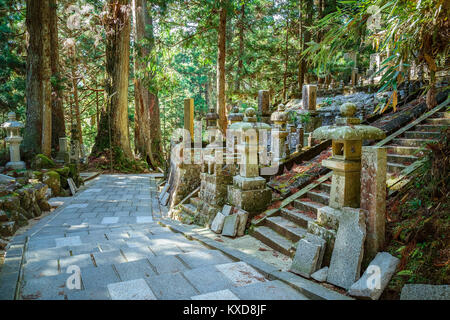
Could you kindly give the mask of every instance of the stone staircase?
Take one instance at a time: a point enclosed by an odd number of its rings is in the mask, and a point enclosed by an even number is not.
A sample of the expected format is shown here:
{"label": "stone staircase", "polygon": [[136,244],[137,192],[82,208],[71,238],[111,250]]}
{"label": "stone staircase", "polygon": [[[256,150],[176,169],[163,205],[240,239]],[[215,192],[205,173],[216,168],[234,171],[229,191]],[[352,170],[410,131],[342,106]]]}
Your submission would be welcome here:
{"label": "stone staircase", "polygon": [[[320,176],[325,180],[313,188],[304,187],[305,193],[298,199],[294,200],[288,208],[284,207],[273,214],[257,222],[251,231],[251,235],[275,250],[286,255],[291,256],[295,255],[296,243],[307,233],[308,223],[316,220],[318,208],[328,205],[330,196],[331,186],[331,173],[326,175]],[[412,125],[404,131],[400,130],[389,137],[382,141],[382,145],[386,146],[388,154],[387,159],[387,175],[388,187],[390,180],[397,178],[400,173],[412,164],[423,157],[429,152],[424,146],[440,139],[440,130],[444,127],[450,127],[450,112],[446,111],[438,111],[421,121],[419,119],[411,122]]]}

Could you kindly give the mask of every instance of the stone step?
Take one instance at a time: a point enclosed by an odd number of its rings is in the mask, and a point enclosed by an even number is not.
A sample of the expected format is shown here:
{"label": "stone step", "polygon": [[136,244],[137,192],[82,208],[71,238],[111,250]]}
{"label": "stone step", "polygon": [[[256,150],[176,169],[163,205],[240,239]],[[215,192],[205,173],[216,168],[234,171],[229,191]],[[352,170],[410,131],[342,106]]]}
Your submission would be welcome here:
{"label": "stone step", "polygon": [[418,131],[435,132],[440,132],[442,129],[443,128],[447,127],[445,126],[429,124],[421,124],[414,127],[414,131]]}
{"label": "stone step", "polygon": [[307,231],[303,228],[295,223],[281,216],[273,216],[275,217],[270,217],[266,219],[266,225],[284,237],[288,239],[293,242],[297,242],[304,237]]}
{"label": "stone step", "polygon": [[194,216],[196,213],[197,209],[194,205],[190,204],[182,204],[181,207],[182,211],[188,214],[189,215]]}
{"label": "stone step", "polygon": [[330,200],[329,194],[328,194],[324,192],[308,191],[307,194],[308,197],[312,200],[316,202],[320,203],[324,205],[328,205],[329,203],[329,198]]}
{"label": "stone step", "polygon": [[431,143],[435,140],[429,139],[412,139],[398,138],[392,140],[392,143],[400,146],[417,147],[424,147],[427,143]]}
{"label": "stone step", "polygon": [[388,154],[387,157],[387,161],[391,163],[397,163],[407,165],[411,164],[417,160],[418,160],[418,157],[413,156],[409,155],[402,155],[392,154]]}
{"label": "stone step", "polygon": [[323,182],[325,183],[321,183],[319,187],[320,189],[321,190],[322,190],[328,194],[330,194],[331,190],[331,183],[329,183]]}
{"label": "stone step", "polygon": [[255,228],[252,232],[252,236],[259,240],[268,246],[275,250],[288,256],[293,256],[293,250],[290,249],[293,248],[293,243],[270,228],[266,226],[262,226]]}
{"label": "stone step", "polygon": [[439,138],[441,134],[439,133],[441,132],[434,132],[416,131],[407,131],[404,133],[404,137],[410,139],[428,139]]}
{"label": "stone step", "polygon": [[404,169],[406,168],[406,165],[396,163],[392,163],[388,162],[387,165],[387,169],[388,173],[399,173]]}
{"label": "stone step", "polygon": [[307,227],[309,221],[313,221],[315,220],[311,218],[305,214],[299,211],[290,210],[282,207],[281,211],[281,215],[287,219],[291,221],[304,228],[308,228]]}
{"label": "stone step", "polygon": [[450,125],[450,118],[429,118],[425,120],[426,125],[427,124],[440,125]]}
{"label": "stone step", "polygon": [[390,153],[400,155],[410,155],[414,156],[419,157],[423,156],[428,151],[422,148],[414,147],[399,146],[393,145],[386,145],[388,154]]}
{"label": "stone step", "polygon": [[307,199],[310,201],[295,200],[294,203],[294,207],[299,210],[302,211],[307,212],[311,212],[317,215],[317,210],[324,206],[322,203],[318,203],[311,200],[312,199]]}
{"label": "stone step", "polygon": [[199,207],[202,202],[202,200],[198,197],[192,197],[190,200],[190,204],[191,204],[197,208],[199,208]]}

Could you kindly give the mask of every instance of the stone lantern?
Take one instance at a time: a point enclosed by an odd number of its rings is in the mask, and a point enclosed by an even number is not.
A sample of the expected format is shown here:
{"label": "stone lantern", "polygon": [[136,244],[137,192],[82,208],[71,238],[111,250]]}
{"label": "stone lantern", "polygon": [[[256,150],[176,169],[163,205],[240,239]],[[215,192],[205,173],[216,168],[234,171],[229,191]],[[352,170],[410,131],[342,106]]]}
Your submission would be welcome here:
{"label": "stone lantern", "polygon": [[16,120],[16,115],[14,112],[8,113],[8,121],[2,124],[2,128],[6,130],[7,136],[4,142],[9,143],[10,153],[10,162],[6,163],[6,168],[11,169],[25,169],[25,164],[20,158],[20,144],[23,139],[20,135],[20,129],[24,127],[24,125]]}
{"label": "stone lantern", "polygon": [[360,190],[361,160],[362,140],[370,140],[381,139],[385,137],[385,132],[375,127],[360,124],[360,119],[355,117],[356,108],[355,104],[349,103],[344,103],[340,109],[341,117],[337,117],[336,121],[336,125],[320,127],[313,132],[313,138],[323,140],[332,138],[332,158],[321,161],[324,166],[333,170],[332,182],[329,206],[336,209],[347,207],[360,208]]}
{"label": "stone lantern", "polygon": [[273,159],[275,162],[279,162],[279,161],[287,156],[289,152],[289,148],[286,148],[286,139],[289,133],[286,129],[288,119],[288,115],[285,111],[285,107],[283,104],[279,104],[277,110],[278,111],[273,112],[270,119],[274,124],[274,126],[271,132],[271,144]]}
{"label": "stone lantern", "polygon": [[239,122],[240,122],[243,120],[244,114],[242,113],[240,113],[239,108],[238,106],[233,106],[233,107],[230,114],[228,116],[228,124],[231,125],[234,123]]}
{"label": "stone lantern", "polygon": [[245,110],[245,116],[242,122],[238,122],[231,125],[228,129],[235,130],[241,134],[242,139],[238,148],[241,154],[240,168],[239,175],[233,176],[233,185],[228,186],[228,202],[232,205],[240,208],[252,214],[258,213],[266,209],[271,200],[271,193],[270,189],[266,187],[266,180],[259,175],[259,159],[258,155],[259,143],[258,145],[260,135],[262,130],[271,131],[271,126],[265,123],[257,122],[256,113],[252,107]]}

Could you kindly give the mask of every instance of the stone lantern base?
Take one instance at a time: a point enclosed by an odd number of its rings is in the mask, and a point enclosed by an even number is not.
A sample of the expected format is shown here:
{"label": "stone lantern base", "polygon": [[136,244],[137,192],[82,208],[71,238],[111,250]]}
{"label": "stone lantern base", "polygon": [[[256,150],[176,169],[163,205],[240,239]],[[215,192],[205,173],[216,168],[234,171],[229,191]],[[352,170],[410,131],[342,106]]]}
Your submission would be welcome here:
{"label": "stone lantern base", "polygon": [[58,152],[56,158],[55,157],[55,162],[63,164],[68,164],[70,161],[70,156],[68,152]]}
{"label": "stone lantern base", "polygon": [[252,177],[248,178],[240,176],[235,176],[233,179],[233,185],[228,186],[228,202],[233,206],[238,207],[245,211],[249,212],[250,216],[264,211],[270,203],[272,198],[272,193],[270,189],[266,187],[266,182],[264,178],[260,177]]}
{"label": "stone lantern base", "polygon": [[6,169],[18,170],[25,169],[26,167],[25,163],[22,161],[18,161],[14,162],[8,162],[5,167],[6,167]]}

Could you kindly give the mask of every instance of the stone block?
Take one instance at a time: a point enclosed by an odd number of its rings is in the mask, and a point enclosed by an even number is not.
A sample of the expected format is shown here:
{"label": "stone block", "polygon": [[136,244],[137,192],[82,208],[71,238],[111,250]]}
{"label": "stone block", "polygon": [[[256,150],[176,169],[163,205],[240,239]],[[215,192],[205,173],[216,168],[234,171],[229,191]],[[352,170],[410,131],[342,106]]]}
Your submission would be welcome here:
{"label": "stone block", "polygon": [[225,217],[224,222],[222,233],[222,235],[226,236],[235,237],[237,233],[237,231],[239,220],[239,216],[236,214],[232,214],[234,215],[227,216]]}
{"label": "stone block", "polygon": [[109,284],[107,287],[109,293],[112,300],[156,300],[156,297],[153,293],[144,279],[137,279],[135,280],[130,280],[128,281]]}
{"label": "stone block", "polygon": [[174,256],[172,255],[166,255],[162,256],[150,257],[148,259],[150,263],[156,270],[159,274],[167,273],[171,273],[182,272],[189,269],[181,262],[181,261]]}
{"label": "stone block", "polygon": [[222,301],[235,300],[240,300],[239,298],[228,289],[224,289],[226,290],[221,290],[204,294],[199,295],[191,297],[191,300],[218,300]]}
{"label": "stone block", "polygon": [[324,207],[319,208],[317,212],[317,222],[321,225],[331,229],[336,230],[338,229],[339,221],[339,213],[342,212],[336,209],[335,209],[328,206],[324,206]]}
{"label": "stone block", "polygon": [[304,238],[306,240],[319,246],[320,246],[320,248],[319,257],[317,261],[317,265],[315,266],[315,270],[317,270],[321,268],[326,247],[326,241],[322,238],[321,237],[311,233],[307,233]]}
{"label": "stone block", "polygon": [[226,276],[214,267],[215,266],[209,265],[211,266],[202,267],[191,270],[184,271],[183,274],[188,281],[201,293],[205,293],[231,288],[233,284]]}
{"label": "stone block", "polygon": [[305,277],[309,278],[311,274],[317,270],[316,269],[320,255],[321,247],[315,243],[309,241],[305,239],[302,239],[298,242],[296,252],[291,264],[290,271],[301,275]]}
{"label": "stone block", "polygon": [[250,215],[264,211],[266,209],[272,198],[272,193],[269,188],[254,190],[250,190],[244,191],[240,189],[233,186],[228,186],[228,202],[241,209],[247,211]]}
{"label": "stone block", "polygon": [[354,282],[359,279],[361,264],[363,256],[366,231],[365,218],[366,214],[365,210],[345,207],[342,210],[339,221],[339,227],[337,233],[328,273],[327,282],[346,289],[349,289]]}
{"label": "stone block", "polygon": [[236,288],[229,289],[238,297],[243,300],[309,300],[308,298],[299,292],[288,285],[278,280],[273,281],[260,282]]}
{"label": "stone block", "polygon": [[257,177],[248,177],[250,178],[239,176],[241,175],[238,175],[233,177],[233,185],[243,190],[247,190],[264,189],[266,185],[266,183],[265,179],[259,176]]}
{"label": "stone block", "polygon": [[325,267],[317,271],[312,274],[311,273],[311,278],[319,282],[325,282],[327,278],[328,272],[328,267]]}
{"label": "stone block", "polygon": [[243,236],[245,233],[245,231],[248,219],[249,213],[243,210],[238,210],[237,214],[239,218],[238,226],[237,231],[237,236]]}
{"label": "stone block", "polygon": [[320,225],[315,221],[308,221],[308,224],[307,229],[308,233],[311,233],[318,236],[326,241],[325,250],[323,259],[322,264],[327,265],[330,263],[336,237],[336,231],[332,229],[329,229]]}
{"label": "stone block", "polygon": [[262,116],[270,116],[270,94],[268,90],[259,90],[258,93],[258,113]]}
{"label": "stone block", "polygon": [[147,283],[154,293],[158,299],[167,300],[172,300],[187,299],[200,293],[183,277],[181,273],[174,273],[172,274],[163,274],[145,279]]}
{"label": "stone block", "polygon": [[261,282],[265,282],[266,278],[260,273],[246,263],[242,261],[236,262],[224,264],[216,265],[215,268],[221,272],[227,278],[228,278],[235,287],[245,286],[251,284]]}
{"label": "stone block", "polygon": [[439,285],[417,284],[406,284],[402,289],[401,293],[400,300],[450,300],[450,285]]}
{"label": "stone block", "polygon": [[222,214],[225,216],[231,215],[232,213],[232,207],[228,205],[224,205],[222,210]]}
{"label": "stone block", "polygon": [[351,286],[348,293],[353,296],[359,297],[360,298],[376,300],[380,297],[395,272],[400,260],[386,252],[379,252],[376,256],[370,263],[368,267],[360,279]]}
{"label": "stone block", "polygon": [[180,254],[177,257],[182,260],[185,264],[191,268],[204,267],[202,266],[220,264],[232,262],[232,260],[226,256],[221,252],[217,250],[203,250],[201,251],[196,251]]}
{"label": "stone block", "polygon": [[210,229],[214,232],[219,234],[221,233],[223,229],[226,216],[221,213],[222,212],[217,212],[217,213],[211,225],[211,227]]}
{"label": "stone block", "polygon": [[367,210],[368,213],[366,219],[367,233],[365,245],[365,261],[369,261],[383,248],[385,239],[386,203],[386,181],[387,159],[387,152],[386,148],[375,147],[371,146],[363,146],[362,150],[361,167],[362,165],[361,178],[361,208]]}

